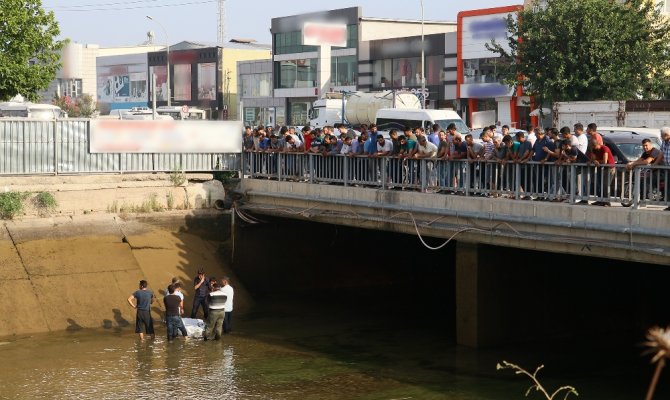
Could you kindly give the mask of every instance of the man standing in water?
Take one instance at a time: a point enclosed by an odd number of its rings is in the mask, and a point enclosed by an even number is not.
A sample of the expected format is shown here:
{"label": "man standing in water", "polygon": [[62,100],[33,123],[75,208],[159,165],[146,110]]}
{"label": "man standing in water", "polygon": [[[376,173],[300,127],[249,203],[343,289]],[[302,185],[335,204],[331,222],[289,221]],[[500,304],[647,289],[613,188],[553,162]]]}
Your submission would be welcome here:
{"label": "man standing in water", "polygon": [[205,276],[203,269],[198,269],[197,275],[194,279],[194,292],[193,304],[191,313],[190,318],[195,318],[198,310],[201,305],[202,307],[205,321],[208,317],[207,296],[209,292],[209,288],[210,284],[208,279]]}
{"label": "man standing in water", "polygon": [[228,276],[224,276],[221,280],[221,284],[222,286],[220,290],[223,294],[227,296],[226,302],[224,307],[225,309],[225,314],[223,324],[223,333],[231,333],[231,319],[233,308],[233,303],[234,291],[230,283],[230,279]]}
{"label": "man standing in water", "polygon": [[209,340],[213,339],[218,340],[221,338],[223,321],[225,316],[225,305],[227,297],[220,289],[218,282],[214,282],[212,285],[212,291],[209,295],[209,315],[207,321],[204,339]]}
{"label": "man standing in water", "polygon": [[[139,283],[139,290],[135,291],[127,300],[130,305],[137,310],[136,319],[136,328],[135,332],[139,334],[140,341],[144,339],[144,331],[154,339],[155,337],[152,316],[151,317],[150,306],[154,300],[154,296],[151,290],[147,289],[147,281],[142,279]],[[135,299],[135,303],[133,303],[133,299]]]}
{"label": "man standing in water", "polygon": [[[168,285],[168,295],[164,297],[165,312],[167,325],[167,337],[168,341],[171,341],[178,336],[178,332],[182,328],[183,324],[181,320],[181,316],[183,308],[183,303],[181,299],[178,295],[174,285]],[[186,332],[185,328],[181,331],[186,337]]]}

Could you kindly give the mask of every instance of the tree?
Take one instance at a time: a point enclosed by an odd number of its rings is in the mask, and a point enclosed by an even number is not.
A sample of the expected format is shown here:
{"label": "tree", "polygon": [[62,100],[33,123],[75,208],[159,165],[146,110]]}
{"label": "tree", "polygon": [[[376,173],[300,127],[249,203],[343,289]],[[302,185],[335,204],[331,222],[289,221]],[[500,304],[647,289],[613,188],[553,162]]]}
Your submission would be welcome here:
{"label": "tree", "polygon": [[668,74],[670,70],[670,31],[665,25],[666,21],[655,7],[656,2],[647,0],[546,0],[546,8],[533,7],[520,11],[517,17],[509,16],[507,22],[509,49],[494,41],[486,47],[509,62],[502,73],[504,82],[514,86],[521,85],[527,94],[535,96],[540,104],[544,102],[586,100],[623,100],[641,97],[650,99],[664,97],[668,92]]}
{"label": "tree", "polygon": [[41,0],[1,0],[0,5],[0,100],[6,100],[18,94],[22,95],[29,100],[37,100],[39,91],[45,89],[54,78],[60,67],[60,51],[67,42],[54,40],[60,33],[59,27],[52,12],[45,12],[41,4]]}
{"label": "tree", "polygon": [[68,95],[57,97],[51,103],[58,106],[67,113],[69,117],[80,117],[89,118],[94,114],[97,109],[96,104],[93,98],[90,94],[83,94],[75,99],[73,99]]}

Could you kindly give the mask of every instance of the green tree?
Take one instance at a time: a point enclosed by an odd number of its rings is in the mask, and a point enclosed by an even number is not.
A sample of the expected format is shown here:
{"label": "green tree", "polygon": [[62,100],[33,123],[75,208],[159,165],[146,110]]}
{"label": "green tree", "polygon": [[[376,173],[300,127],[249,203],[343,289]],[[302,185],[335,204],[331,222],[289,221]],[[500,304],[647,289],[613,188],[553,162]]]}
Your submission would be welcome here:
{"label": "green tree", "polygon": [[22,95],[29,100],[37,100],[39,91],[45,89],[54,78],[60,66],[60,51],[67,41],[58,41],[54,39],[61,33],[52,11],[47,13],[42,7],[41,0],[0,0],[0,100],[6,100],[18,94]]}
{"label": "green tree", "polygon": [[511,85],[521,85],[527,94],[536,96],[540,103],[559,101],[594,100],[622,100],[640,97],[653,99],[664,97],[667,93],[670,68],[670,31],[667,27],[667,22],[655,7],[656,2],[647,0],[626,0],[622,2],[607,0],[548,0],[545,8],[535,7],[520,11],[516,18],[509,16],[507,20],[508,36],[508,49],[493,41],[487,47],[505,59],[508,63],[502,74],[505,82]]}

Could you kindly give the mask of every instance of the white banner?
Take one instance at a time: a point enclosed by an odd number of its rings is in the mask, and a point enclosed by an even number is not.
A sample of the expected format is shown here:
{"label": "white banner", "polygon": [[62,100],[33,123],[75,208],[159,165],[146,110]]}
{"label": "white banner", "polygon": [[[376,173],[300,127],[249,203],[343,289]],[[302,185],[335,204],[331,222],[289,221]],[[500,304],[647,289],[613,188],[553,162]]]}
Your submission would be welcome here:
{"label": "white banner", "polygon": [[238,153],[242,151],[241,138],[244,124],[240,121],[190,121],[168,120],[109,120],[91,119],[90,124],[90,153]]}

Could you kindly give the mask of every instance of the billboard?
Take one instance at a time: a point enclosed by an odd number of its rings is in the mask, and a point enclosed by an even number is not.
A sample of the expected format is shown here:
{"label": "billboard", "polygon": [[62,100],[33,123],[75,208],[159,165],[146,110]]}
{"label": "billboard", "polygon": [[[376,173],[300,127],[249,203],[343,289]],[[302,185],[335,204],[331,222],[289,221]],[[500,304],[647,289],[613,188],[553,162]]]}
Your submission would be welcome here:
{"label": "billboard", "polygon": [[313,22],[307,22],[303,24],[302,35],[302,45],[316,46],[347,47],[347,25],[345,24],[319,23]]}
{"label": "billboard", "polygon": [[167,69],[165,65],[161,66],[152,66],[149,68],[150,72],[150,76],[155,74],[156,78],[156,101],[167,101],[167,97],[168,93],[167,88]]}
{"label": "billboard", "polygon": [[157,120],[128,120],[90,119],[90,153],[238,153],[242,150],[241,145],[240,134],[243,130],[243,123],[239,121],[203,121]]}
{"label": "billboard", "polygon": [[173,99],[176,101],[191,101],[191,64],[177,64],[172,67],[174,72],[173,85],[174,90]]}
{"label": "billboard", "polygon": [[198,63],[198,100],[216,100],[216,63]]}

